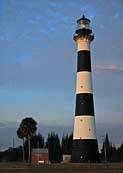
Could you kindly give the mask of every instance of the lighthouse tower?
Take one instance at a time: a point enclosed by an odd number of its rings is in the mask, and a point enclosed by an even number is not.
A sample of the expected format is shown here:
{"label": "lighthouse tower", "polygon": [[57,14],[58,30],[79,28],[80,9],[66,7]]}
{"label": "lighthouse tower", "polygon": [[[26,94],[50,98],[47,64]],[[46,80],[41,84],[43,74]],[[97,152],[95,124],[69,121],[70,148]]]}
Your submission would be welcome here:
{"label": "lighthouse tower", "polygon": [[77,28],[74,35],[73,39],[77,44],[77,69],[76,90],[76,105],[75,112],[74,127],[73,140],[72,161],[73,162],[77,163],[78,162],[98,162],[98,147],[96,135],[95,120],[94,107],[93,98],[92,81],[91,64],[90,43],[94,40],[94,36],[91,29],[90,24],[90,20],[88,19],[83,15],[82,18],[78,19],[77,22]]}

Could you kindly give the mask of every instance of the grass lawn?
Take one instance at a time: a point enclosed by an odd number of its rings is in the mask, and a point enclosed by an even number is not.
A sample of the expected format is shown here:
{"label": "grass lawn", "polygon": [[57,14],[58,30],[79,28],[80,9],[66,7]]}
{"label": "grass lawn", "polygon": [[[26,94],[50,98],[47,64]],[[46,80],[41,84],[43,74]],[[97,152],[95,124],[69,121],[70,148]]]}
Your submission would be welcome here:
{"label": "grass lawn", "polygon": [[47,165],[38,164],[40,165],[35,164],[19,163],[0,163],[0,173],[34,173],[123,173],[123,163],[111,163],[103,164],[105,163],[95,164],[61,164],[51,164]]}

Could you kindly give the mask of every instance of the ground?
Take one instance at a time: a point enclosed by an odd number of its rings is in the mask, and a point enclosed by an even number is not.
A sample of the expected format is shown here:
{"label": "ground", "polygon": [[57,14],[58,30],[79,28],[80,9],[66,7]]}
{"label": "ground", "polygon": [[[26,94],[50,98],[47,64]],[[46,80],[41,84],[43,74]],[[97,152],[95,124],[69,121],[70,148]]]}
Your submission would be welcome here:
{"label": "ground", "polygon": [[123,173],[123,163],[109,163],[91,164],[58,164],[40,165],[33,164],[11,163],[0,163],[0,173]]}

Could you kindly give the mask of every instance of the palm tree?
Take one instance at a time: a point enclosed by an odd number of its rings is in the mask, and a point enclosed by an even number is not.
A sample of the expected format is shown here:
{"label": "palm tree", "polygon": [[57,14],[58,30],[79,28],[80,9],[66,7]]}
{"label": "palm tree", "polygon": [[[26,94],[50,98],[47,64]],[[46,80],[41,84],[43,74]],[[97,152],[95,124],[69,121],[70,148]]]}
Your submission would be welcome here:
{"label": "palm tree", "polygon": [[23,153],[23,163],[25,161],[25,157],[24,144],[24,135],[22,130],[20,129],[22,128],[18,128],[16,132],[17,132],[18,139],[19,138],[23,140],[23,151],[22,149]]}
{"label": "palm tree", "polygon": [[31,152],[31,148],[30,141],[31,137],[35,135],[36,133],[37,127],[37,123],[34,119],[30,117],[27,117],[23,119],[20,124],[20,128],[23,134],[23,136],[27,139],[28,143],[28,162],[30,162]]}

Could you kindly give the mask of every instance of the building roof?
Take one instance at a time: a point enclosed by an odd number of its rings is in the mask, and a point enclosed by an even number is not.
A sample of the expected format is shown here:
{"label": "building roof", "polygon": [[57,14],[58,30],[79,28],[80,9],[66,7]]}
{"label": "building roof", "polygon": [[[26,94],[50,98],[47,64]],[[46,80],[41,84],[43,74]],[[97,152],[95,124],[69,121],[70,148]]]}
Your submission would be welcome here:
{"label": "building roof", "polygon": [[48,148],[33,148],[32,151],[32,153],[36,154],[40,154],[45,153],[46,154],[47,153],[48,155]]}

